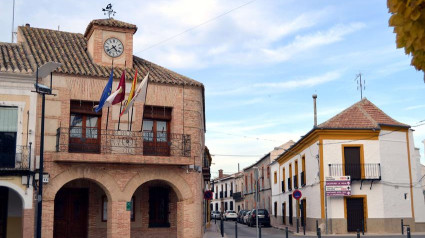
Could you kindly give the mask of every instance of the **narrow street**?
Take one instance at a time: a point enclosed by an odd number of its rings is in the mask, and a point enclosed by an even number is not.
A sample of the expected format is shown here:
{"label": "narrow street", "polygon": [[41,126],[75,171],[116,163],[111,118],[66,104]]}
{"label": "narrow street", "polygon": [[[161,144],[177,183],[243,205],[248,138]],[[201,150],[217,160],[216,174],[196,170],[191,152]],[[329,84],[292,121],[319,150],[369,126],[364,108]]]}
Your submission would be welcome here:
{"label": "narrow street", "polygon": [[[238,238],[256,238],[256,227],[249,227],[246,225],[238,223],[237,227],[238,229]],[[262,233],[262,237],[267,238],[280,238],[285,237],[285,231],[281,230],[271,227],[262,227],[261,231]],[[228,238],[235,237],[235,221],[224,221],[224,232]],[[383,236],[369,235],[370,236],[365,235],[360,237],[364,237],[383,238],[389,237],[396,238],[404,238],[408,235],[401,236],[403,235],[392,235],[388,236],[382,235]],[[303,236],[301,230],[298,236],[291,233],[289,233],[289,237],[300,237],[313,238],[317,238],[317,236]],[[354,233],[353,235],[335,236],[330,236],[322,235],[322,237],[333,237],[338,238],[357,237]],[[412,238],[425,238],[425,234],[421,235],[411,235]],[[220,220],[217,220],[217,224],[219,224]]]}

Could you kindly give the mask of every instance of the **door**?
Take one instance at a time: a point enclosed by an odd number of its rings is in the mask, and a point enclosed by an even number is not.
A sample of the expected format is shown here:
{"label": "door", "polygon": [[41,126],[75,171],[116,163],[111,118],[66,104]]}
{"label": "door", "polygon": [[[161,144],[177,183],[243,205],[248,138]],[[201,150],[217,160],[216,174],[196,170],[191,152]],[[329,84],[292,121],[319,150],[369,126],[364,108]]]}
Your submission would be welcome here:
{"label": "door", "polygon": [[157,187],[153,187],[149,189],[149,227],[170,227],[168,218],[169,214],[169,191],[167,188]]}
{"label": "door", "polygon": [[288,195],[289,201],[289,222],[292,226],[293,222],[293,202],[292,195]]}
{"label": "door", "polygon": [[7,226],[8,206],[8,193],[9,189],[5,187],[0,187],[0,238],[6,238],[7,231],[6,230]]}
{"label": "door", "polygon": [[302,199],[304,200],[301,200],[301,226],[307,225],[306,224],[306,208],[307,206],[306,199]]}
{"label": "door", "polygon": [[170,156],[170,148],[169,143],[170,139],[169,134],[169,121],[153,120],[148,120],[144,119],[143,122],[143,155],[153,155]]}
{"label": "door", "polygon": [[347,231],[350,232],[354,232],[358,229],[361,231],[363,227],[363,223],[365,218],[364,215],[364,202],[363,198],[348,198],[346,199],[347,219]]}
{"label": "door", "polygon": [[282,203],[282,224],[285,224],[286,226],[286,207],[285,203]]}
{"label": "door", "polygon": [[54,220],[54,237],[59,238],[83,238],[87,237],[88,211],[88,189],[70,188],[62,188],[57,194],[55,199]]}
{"label": "door", "polygon": [[360,147],[344,147],[345,169],[345,175],[350,175],[352,179],[356,180],[357,179],[361,179],[361,173],[362,167],[361,169],[360,151]]}

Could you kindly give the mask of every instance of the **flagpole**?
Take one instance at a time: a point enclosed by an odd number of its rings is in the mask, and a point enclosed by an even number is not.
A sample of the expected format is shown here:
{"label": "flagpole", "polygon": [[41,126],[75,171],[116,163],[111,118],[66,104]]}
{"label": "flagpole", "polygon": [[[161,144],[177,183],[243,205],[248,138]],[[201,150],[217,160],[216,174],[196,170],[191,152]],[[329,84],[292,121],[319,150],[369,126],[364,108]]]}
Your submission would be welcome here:
{"label": "flagpole", "polygon": [[[126,73],[125,75],[126,67],[126,62],[125,60],[125,65],[123,70],[124,72],[124,84],[126,83],[125,81]],[[118,132],[120,129],[120,120],[121,116],[119,116],[118,127]],[[120,103],[120,114],[118,115],[121,115],[122,109],[122,100]],[[125,93],[126,93],[124,90],[124,95],[125,97]]]}
{"label": "flagpole", "polygon": [[[106,127],[106,131],[108,129],[109,115],[109,105],[108,108],[107,114]],[[114,58],[112,58],[112,61],[111,70],[113,70],[113,64]]]}
{"label": "flagpole", "polygon": [[132,128],[133,112],[134,108],[134,104],[133,102],[131,114],[130,125],[130,132]]}
{"label": "flagpole", "polygon": [[[146,103],[147,94],[148,90],[149,83],[149,79],[147,79],[146,91],[145,98],[143,106],[142,121],[141,126],[141,130],[139,131],[143,132],[143,121],[144,107]],[[143,133],[142,134],[143,136]]]}

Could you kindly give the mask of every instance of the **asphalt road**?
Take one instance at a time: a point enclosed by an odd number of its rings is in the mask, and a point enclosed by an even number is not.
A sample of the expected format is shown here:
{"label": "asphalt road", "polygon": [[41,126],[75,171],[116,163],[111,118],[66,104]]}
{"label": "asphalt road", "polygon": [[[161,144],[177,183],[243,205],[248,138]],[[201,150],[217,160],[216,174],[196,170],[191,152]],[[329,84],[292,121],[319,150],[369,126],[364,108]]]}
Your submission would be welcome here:
{"label": "asphalt road", "polygon": [[[256,238],[256,227],[249,227],[246,225],[238,223],[237,227],[238,229],[238,238]],[[262,235],[262,238],[285,238],[285,231],[281,230],[271,227],[262,227],[261,231]],[[224,232],[228,238],[232,238],[235,237],[235,221],[224,221]],[[401,236],[403,235],[395,236],[365,236],[360,237],[383,238],[406,238],[408,235]],[[294,235],[290,233],[289,237],[293,238],[296,237],[317,238],[317,236],[310,236]],[[347,235],[343,236],[321,236],[326,237],[345,238],[356,237],[356,235],[350,236]],[[411,238],[425,238],[425,235],[412,235]],[[217,224],[219,224],[220,220],[217,220]]]}

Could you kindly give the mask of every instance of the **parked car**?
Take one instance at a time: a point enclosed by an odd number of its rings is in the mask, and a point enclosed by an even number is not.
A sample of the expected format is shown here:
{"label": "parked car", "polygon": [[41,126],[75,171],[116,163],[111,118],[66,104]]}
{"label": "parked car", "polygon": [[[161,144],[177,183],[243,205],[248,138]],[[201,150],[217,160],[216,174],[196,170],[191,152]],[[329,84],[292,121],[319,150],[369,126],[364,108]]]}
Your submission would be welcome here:
{"label": "parked car", "polygon": [[[258,209],[258,222],[262,225],[266,226],[270,226],[270,217],[268,211],[265,209]],[[256,211],[257,210],[253,209],[250,214],[248,222],[248,226],[255,226],[256,224]]]}
{"label": "parked car", "polygon": [[219,211],[212,211],[211,214],[211,219],[221,219],[221,215]]}
{"label": "parked car", "polygon": [[248,224],[248,220],[250,216],[251,211],[247,211],[244,216],[243,218],[243,222],[244,224]]}
{"label": "parked car", "polygon": [[237,221],[237,222],[242,223],[243,223],[243,219],[247,211],[248,213],[248,210],[247,210],[240,210],[238,214]]}
{"label": "parked car", "polygon": [[224,215],[224,220],[237,220],[237,213],[235,211],[231,210],[227,210]]}

